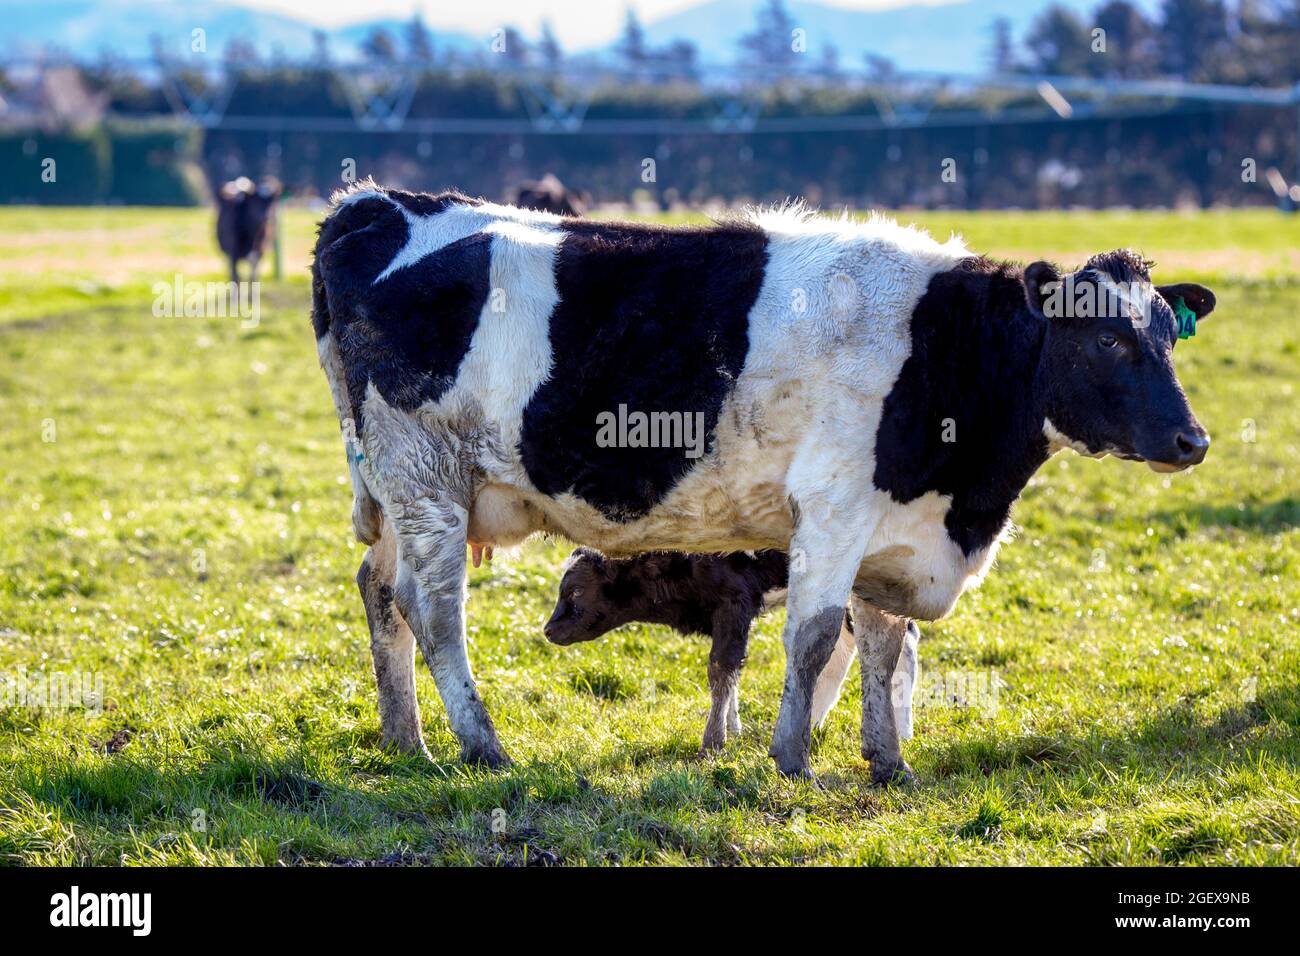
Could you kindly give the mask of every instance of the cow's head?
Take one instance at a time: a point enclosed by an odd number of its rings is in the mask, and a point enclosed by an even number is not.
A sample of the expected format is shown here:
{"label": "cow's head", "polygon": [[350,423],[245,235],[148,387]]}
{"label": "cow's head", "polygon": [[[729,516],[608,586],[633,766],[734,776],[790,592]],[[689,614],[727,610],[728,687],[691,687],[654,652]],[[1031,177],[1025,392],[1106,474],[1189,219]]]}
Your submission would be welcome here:
{"label": "cow's head", "polygon": [[1062,275],[1048,262],[1035,262],[1025,270],[1026,295],[1030,310],[1046,321],[1045,357],[1047,412],[1044,428],[1050,443],[1097,457],[1108,454],[1146,462],[1156,471],[1177,471],[1202,462],[1209,447],[1210,438],[1193,413],[1175,374],[1171,353],[1181,334],[1213,310],[1216,298],[1208,288],[1192,283],[1152,286],[1147,262],[1130,251],[1121,250],[1094,256],[1079,272]]}
{"label": "cow's head", "polygon": [[256,186],[249,178],[241,176],[224,184],[218,195],[219,205],[232,207],[242,205],[260,214],[266,214],[282,194],[282,185],[276,177],[266,175]]}
{"label": "cow's head", "polygon": [[564,645],[593,640],[628,621],[625,601],[611,601],[609,592],[617,577],[616,562],[589,548],[578,548],[570,557],[561,580],[558,600],[551,616],[544,626],[544,634],[551,643]]}

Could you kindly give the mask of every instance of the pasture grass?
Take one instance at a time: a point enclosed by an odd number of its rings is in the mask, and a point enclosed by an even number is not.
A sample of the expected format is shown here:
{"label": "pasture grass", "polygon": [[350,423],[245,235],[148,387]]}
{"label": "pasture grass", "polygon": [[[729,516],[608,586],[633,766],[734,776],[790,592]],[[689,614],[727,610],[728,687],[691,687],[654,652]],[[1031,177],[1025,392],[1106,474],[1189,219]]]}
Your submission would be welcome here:
{"label": "pasture grass", "polygon": [[[516,766],[499,774],[462,767],[428,671],[419,665],[419,692],[432,762],[382,751],[363,612],[352,579],[363,552],[350,536],[349,498],[336,424],[311,341],[305,268],[312,214],[292,209],[286,217],[286,278],[263,289],[261,322],[154,317],[152,283],[223,277],[204,210],[0,209],[0,442],[5,458],[0,508],[0,687],[72,671],[102,677],[106,700],[101,714],[0,700],[0,861],[12,864],[1163,864],[1296,864],[1300,854],[1300,290],[1294,269],[1300,220],[1271,213],[926,214],[915,217],[942,235],[957,227],[982,252],[1076,263],[1091,253],[1131,243],[1161,262],[1160,278],[1211,281],[1220,309],[1177,354],[1181,376],[1216,445],[1201,469],[1168,478],[1131,464],[1057,456],[1036,476],[1014,514],[1020,530],[981,589],[965,596],[949,619],[923,627],[916,738],[903,746],[919,784],[875,790],[858,752],[859,694],[857,676],[813,745],[820,789],[781,779],[765,754],[782,686],[781,613],[759,623],[742,683],[743,737],[713,759],[696,754],[707,706],[706,641],[634,626],[591,644],[556,649],[541,637],[566,546],[540,540],[470,575],[469,640],[480,687]],[[974,706],[950,698],[981,689]]]}

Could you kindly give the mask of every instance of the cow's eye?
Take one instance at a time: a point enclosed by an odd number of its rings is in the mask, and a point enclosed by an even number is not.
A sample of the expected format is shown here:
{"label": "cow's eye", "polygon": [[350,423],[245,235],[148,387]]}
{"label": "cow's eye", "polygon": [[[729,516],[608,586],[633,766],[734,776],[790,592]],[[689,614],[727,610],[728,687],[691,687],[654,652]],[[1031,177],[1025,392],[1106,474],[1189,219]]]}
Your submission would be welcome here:
{"label": "cow's eye", "polygon": [[1097,340],[1100,347],[1104,349],[1111,349],[1116,347],[1118,343],[1117,337],[1110,333],[1101,333]]}
{"label": "cow's eye", "polygon": [[571,602],[575,602],[583,595],[583,588],[573,588],[566,597]]}

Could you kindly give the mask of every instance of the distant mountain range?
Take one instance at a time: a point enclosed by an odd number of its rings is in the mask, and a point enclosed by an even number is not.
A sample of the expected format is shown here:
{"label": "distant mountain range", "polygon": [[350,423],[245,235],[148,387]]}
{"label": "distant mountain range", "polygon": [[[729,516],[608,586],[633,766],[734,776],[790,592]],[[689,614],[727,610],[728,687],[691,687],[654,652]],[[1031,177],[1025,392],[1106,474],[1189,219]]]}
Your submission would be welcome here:
{"label": "distant mountain range", "polygon": [[[153,0],[5,0],[0,6],[0,55],[30,54],[44,47],[88,59],[106,51],[128,57],[144,57],[152,54],[153,37],[158,37],[167,52],[189,54],[193,29],[202,28],[207,51],[219,53],[233,40],[250,41],[264,56],[279,52],[292,59],[307,56],[313,51],[316,26],[306,21],[279,14],[250,9],[231,2],[200,0],[182,3]],[[387,29],[400,44],[407,22],[392,18],[374,20],[335,29],[325,29],[332,54],[343,60],[355,56],[361,42],[378,26]],[[429,28],[435,49],[486,49],[486,39]]]}
{"label": "distant mountain range", "polygon": [[[0,21],[4,26],[0,54],[31,53],[49,47],[86,59],[108,50],[129,57],[149,56],[154,35],[160,38],[165,48],[179,54],[189,52],[192,29],[202,27],[209,52],[220,52],[234,38],[251,42],[264,56],[277,52],[294,59],[312,51],[316,26],[293,17],[254,10],[221,0],[179,3],[156,0],[6,0],[0,7]],[[993,20],[1008,17],[1017,36],[1054,0],[956,0],[910,4],[879,11],[856,10],[801,0],[789,0],[787,8],[794,23],[806,31],[808,53],[819,58],[825,46],[834,46],[844,66],[860,65],[866,53],[882,56],[904,70],[976,73],[986,68]],[[645,22],[646,42],[655,47],[683,38],[696,44],[702,61],[727,63],[735,59],[738,38],[754,29],[755,13],[764,0],[705,0],[669,16]],[[375,27],[385,27],[400,43],[407,23],[389,17],[326,30],[333,56],[349,59]],[[430,28],[434,49],[468,52],[487,49],[488,38]],[[539,23],[516,23],[525,36],[535,35]],[[1100,3],[1076,0],[1066,4],[1084,10]],[[1139,0],[1139,5],[1152,11],[1158,0]]]}

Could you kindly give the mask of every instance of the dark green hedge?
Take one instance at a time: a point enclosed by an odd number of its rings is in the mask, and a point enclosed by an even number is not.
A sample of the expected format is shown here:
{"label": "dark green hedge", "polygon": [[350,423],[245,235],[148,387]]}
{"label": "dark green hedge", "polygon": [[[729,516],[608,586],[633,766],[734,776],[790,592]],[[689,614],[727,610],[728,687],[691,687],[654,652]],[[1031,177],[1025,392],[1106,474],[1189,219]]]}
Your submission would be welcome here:
{"label": "dark green hedge", "polygon": [[[201,145],[201,133],[174,123],[110,124],[86,131],[0,130],[0,203],[34,203],[64,205],[110,203],[156,205],[195,205],[204,199],[204,182],[197,161]],[[42,172],[50,166],[46,161],[53,160],[53,181],[43,181]]]}

